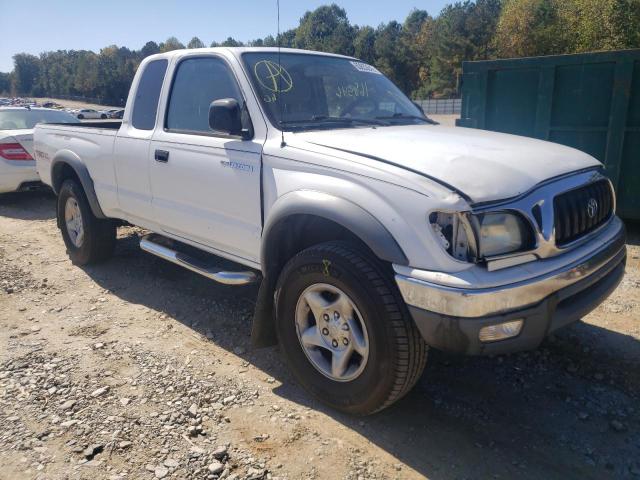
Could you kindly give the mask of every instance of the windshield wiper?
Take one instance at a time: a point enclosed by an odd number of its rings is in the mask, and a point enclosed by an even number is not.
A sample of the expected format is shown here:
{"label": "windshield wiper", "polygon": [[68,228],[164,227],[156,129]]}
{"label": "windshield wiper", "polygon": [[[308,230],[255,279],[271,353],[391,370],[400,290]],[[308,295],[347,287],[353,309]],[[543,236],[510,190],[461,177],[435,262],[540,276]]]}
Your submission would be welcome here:
{"label": "windshield wiper", "polygon": [[388,122],[380,121],[383,120],[378,117],[374,119],[370,118],[344,117],[338,117],[318,115],[314,115],[311,119],[311,121],[316,122],[334,122],[338,123],[342,122],[351,123],[360,123],[370,125],[388,125]]}
{"label": "windshield wiper", "polygon": [[402,113],[394,113],[393,115],[387,116],[379,116],[375,117],[376,119],[387,120],[401,119],[418,120],[422,121],[429,124],[438,125],[439,123],[426,116],[409,115]]}
{"label": "windshield wiper", "polygon": [[284,121],[277,122],[282,126],[288,126],[297,130],[317,128],[325,128],[335,126],[338,124],[342,124],[346,126],[351,126],[356,124],[388,126],[390,124],[380,119],[359,118],[345,117],[336,117],[320,115],[315,115],[308,119]]}

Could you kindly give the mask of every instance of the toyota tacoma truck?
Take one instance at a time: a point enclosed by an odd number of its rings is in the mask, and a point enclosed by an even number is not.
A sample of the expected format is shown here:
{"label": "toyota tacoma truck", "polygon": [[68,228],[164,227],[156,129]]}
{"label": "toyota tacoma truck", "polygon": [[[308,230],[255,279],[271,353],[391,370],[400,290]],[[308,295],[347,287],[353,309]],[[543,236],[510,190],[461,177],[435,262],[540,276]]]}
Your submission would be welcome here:
{"label": "toyota tacoma truck", "polygon": [[443,127],[432,121],[376,68],[351,57],[291,49],[257,48],[218,48],[174,51],[148,57],[141,63],[132,84],[122,121],[71,125],[38,125],[35,130],[35,152],[39,176],[57,193],[57,221],[71,260],[79,266],[105,260],[113,253],[117,226],[126,222],[150,231],[140,239],[141,249],[216,281],[235,286],[260,282],[252,330],[254,346],[279,344],[297,380],[314,395],[336,409],[362,415],[382,410],[406,394],[422,374],[429,347],[470,355],[500,354],[537,348],[545,336],[589,313],[613,291],[623,276],[626,258],[624,225],[615,214],[615,194],[598,161],[584,152],[549,142],[474,129]]}

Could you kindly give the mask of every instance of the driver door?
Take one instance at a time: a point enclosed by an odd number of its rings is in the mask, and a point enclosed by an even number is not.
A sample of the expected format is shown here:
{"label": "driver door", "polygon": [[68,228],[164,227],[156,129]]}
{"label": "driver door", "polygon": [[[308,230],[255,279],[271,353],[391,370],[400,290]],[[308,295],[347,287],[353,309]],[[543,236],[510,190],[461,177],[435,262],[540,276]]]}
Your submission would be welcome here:
{"label": "driver door", "polygon": [[155,221],[167,234],[205,247],[225,256],[257,263],[261,228],[260,172],[263,137],[246,140],[215,134],[210,130],[208,120],[209,106],[214,99],[234,98],[243,103],[243,95],[232,69],[224,59],[216,55],[184,57],[175,67],[162,127],[155,130],[150,147],[150,181],[152,193],[152,205]]}

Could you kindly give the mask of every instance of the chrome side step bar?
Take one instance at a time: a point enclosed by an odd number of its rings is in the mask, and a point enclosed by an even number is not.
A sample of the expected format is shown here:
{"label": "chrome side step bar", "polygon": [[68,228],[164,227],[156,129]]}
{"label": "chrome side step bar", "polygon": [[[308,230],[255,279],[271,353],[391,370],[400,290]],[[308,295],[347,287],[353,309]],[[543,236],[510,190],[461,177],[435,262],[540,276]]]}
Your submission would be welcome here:
{"label": "chrome side step bar", "polygon": [[245,285],[257,282],[259,278],[258,274],[252,271],[222,271],[214,266],[208,264],[204,261],[179,251],[173,249],[160,243],[163,240],[171,242],[170,240],[156,234],[150,234],[142,237],[140,241],[140,248],[145,251],[220,283],[228,285]]}

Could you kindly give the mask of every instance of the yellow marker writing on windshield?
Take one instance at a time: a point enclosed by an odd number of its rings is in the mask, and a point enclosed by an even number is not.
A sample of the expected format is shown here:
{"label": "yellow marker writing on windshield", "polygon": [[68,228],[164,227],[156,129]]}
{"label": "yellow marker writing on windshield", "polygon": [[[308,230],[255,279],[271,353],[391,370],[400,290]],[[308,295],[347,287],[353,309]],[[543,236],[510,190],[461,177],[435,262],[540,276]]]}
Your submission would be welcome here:
{"label": "yellow marker writing on windshield", "polygon": [[276,93],[285,93],[289,91],[293,88],[292,78],[285,68],[277,63],[269,60],[263,60],[256,63],[254,67],[254,74],[263,88]]}

